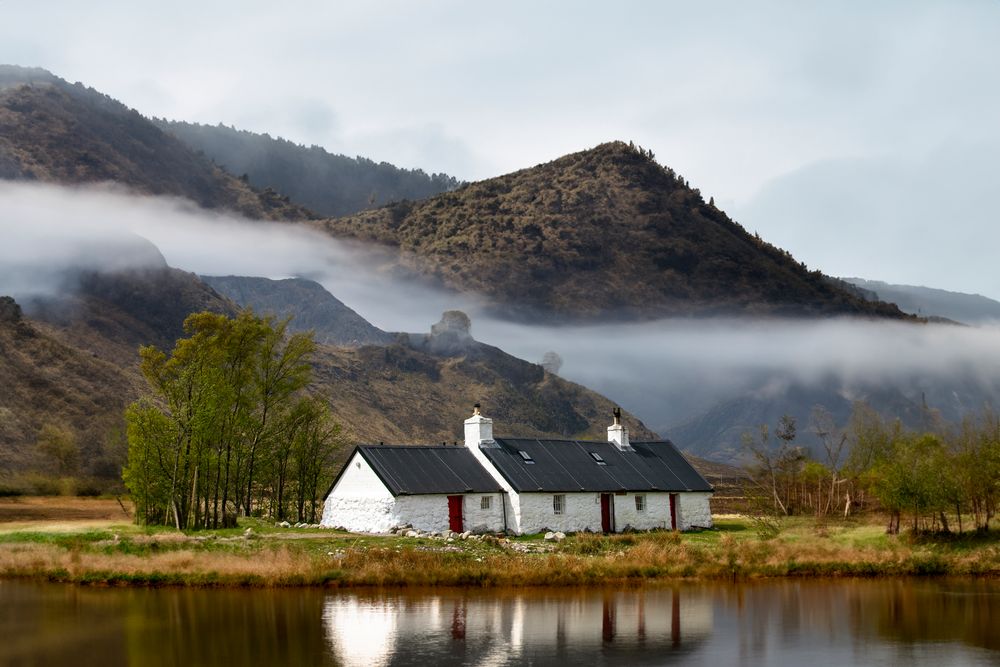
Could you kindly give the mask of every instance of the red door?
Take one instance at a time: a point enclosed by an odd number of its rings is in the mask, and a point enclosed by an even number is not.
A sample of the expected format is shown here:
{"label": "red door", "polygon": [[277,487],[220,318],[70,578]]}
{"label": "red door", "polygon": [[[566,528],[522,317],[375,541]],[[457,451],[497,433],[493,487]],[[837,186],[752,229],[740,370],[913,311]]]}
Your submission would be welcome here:
{"label": "red door", "polygon": [[677,494],[669,494],[669,501],[670,510],[671,530],[677,530],[677,517],[676,508],[677,498]]}
{"label": "red door", "polygon": [[464,532],[463,521],[463,496],[459,495],[448,496],[449,518],[449,526],[451,531],[459,533]]}
{"label": "red door", "polygon": [[603,532],[608,533],[612,532],[613,528],[612,523],[612,494],[601,494],[601,523]]}

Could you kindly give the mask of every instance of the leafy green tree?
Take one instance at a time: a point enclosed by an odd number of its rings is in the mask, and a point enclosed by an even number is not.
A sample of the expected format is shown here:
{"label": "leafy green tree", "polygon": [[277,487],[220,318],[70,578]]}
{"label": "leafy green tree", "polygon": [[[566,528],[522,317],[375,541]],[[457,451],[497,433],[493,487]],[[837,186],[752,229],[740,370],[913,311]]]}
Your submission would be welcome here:
{"label": "leafy green tree", "polygon": [[[178,529],[235,525],[236,516],[283,508],[288,458],[299,432],[332,421],[327,411],[311,406],[315,402],[303,393],[311,378],[311,356],[315,348],[311,334],[287,334],[287,321],[277,322],[246,311],[234,318],[208,312],[189,315],[184,325],[188,337],[180,339],[169,356],[153,347],[140,348],[141,368],[152,392],[127,409],[129,453],[123,477],[136,502],[138,519],[147,523],[173,523]],[[322,446],[333,447],[340,443],[328,437]],[[324,467],[319,476],[330,472]]]}

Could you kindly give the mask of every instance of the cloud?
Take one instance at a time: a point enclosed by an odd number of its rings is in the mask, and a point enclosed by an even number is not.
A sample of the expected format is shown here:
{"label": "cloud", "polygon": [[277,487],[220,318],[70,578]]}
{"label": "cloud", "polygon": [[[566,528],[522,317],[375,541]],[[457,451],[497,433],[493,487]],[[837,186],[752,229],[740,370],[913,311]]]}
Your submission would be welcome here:
{"label": "cloud", "polygon": [[5,242],[0,247],[0,292],[20,298],[61,290],[63,271],[74,268],[122,268],[155,264],[163,259],[137,249],[145,247],[135,242],[136,236],[147,240],[157,247],[169,265],[203,275],[241,275],[280,278],[302,276],[315,279],[378,326],[390,330],[404,330],[411,322],[420,322],[419,330],[425,330],[445,309],[474,309],[474,299],[435,290],[417,280],[399,278],[388,265],[388,257],[375,250],[355,243],[340,241],[302,226],[247,220],[231,214],[207,211],[179,198],[134,196],[114,187],[67,188],[49,185],[0,181],[0,226]]}
{"label": "cloud", "polygon": [[722,401],[746,396],[783,395],[791,386],[832,387],[846,396],[863,394],[873,386],[895,388],[911,396],[931,387],[942,395],[955,389],[981,403],[998,397],[1000,372],[999,329],[845,319],[811,320],[688,319],[635,323],[611,322],[586,326],[537,326],[490,318],[474,297],[439,290],[392,270],[391,257],[361,245],[342,242],[296,225],[256,222],[201,210],[182,200],[133,196],[104,188],[72,189],[44,185],[0,183],[0,231],[5,239],[0,256],[0,293],[37,292],[42,284],[24,286],[25,271],[78,265],[105,266],[159,261],[147,252],[134,257],[120,248],[136,235],[155,243],[171,266],[202,274],[313,278],[374,324],[386,330],[426,332],[445,309],[461,309],[470,314],[475,338],[537,363],[547,351],[555,351],[565,360],[560,375],[608,395],[658,430],[689,419]]}

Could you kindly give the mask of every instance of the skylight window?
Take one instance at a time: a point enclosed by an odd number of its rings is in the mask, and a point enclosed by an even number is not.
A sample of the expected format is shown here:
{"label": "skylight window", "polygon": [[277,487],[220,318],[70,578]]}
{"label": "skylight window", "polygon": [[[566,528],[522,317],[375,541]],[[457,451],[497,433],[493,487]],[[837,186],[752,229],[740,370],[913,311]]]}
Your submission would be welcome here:
{"label": "skylight window", "polygon": [[530,454],[523,450],[519,450],[518,452],[522,459],[525,464],[534,464],[535,462],[533,458],[532,458]]}
{"label": "skylight window", "polygon": [[601,455],[595,452],[589,452],[590,456],[596,461],[598,465],[607,465],[606,462]]}

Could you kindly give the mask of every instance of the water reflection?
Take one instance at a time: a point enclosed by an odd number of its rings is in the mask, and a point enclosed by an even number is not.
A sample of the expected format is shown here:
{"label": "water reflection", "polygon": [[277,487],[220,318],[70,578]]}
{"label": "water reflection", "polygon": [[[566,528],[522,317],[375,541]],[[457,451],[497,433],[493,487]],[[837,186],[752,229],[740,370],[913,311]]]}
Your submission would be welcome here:
{"label": "water reflection", "polygon": [[492,665],[577,663],[601,665],[915,664],[942,665],[997,664],[1000,653],[1000,581],[899,580],[895,581],[779,581],[740,585],[690,584],[640,590],[611,590],[338,592],[312,589],[278,590],[107,589],[0,581],[0,665],[299,665]]}
{"label": "water reflection", "polygon": [[662,664],[675,655],[690,655],[712,632],[712,601],[695,590],[677,588],[648,591],[569,592],[565,591],[468,593],[399,594],[331,596],[325,604],[323,619],[332,652],[345,664],[387,665],[404,663],[419,664],[426,660],[442,664],[504,665],[528,662],[571,661]]}

